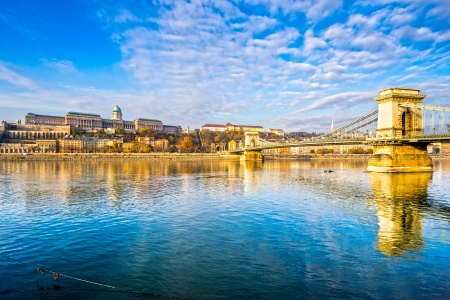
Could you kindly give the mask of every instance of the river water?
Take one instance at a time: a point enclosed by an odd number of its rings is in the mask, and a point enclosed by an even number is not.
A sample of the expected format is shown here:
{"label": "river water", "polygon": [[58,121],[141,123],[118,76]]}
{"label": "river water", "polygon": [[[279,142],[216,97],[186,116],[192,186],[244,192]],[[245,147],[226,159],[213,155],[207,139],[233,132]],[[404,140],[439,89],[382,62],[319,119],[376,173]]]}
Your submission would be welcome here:
{"label": "river water", "polygon": [[[364,161],[292,161],[240,162],[213,161],[201,162],[140,161],[110,162],[42,162],[38,161],[0,162],[0,299],[62,298],[67,299],[299,299],[450,299],[450,161],[435,161],[434,173],[412,174],[378,174],[364,172],[367,166]],[[53,272],[62,274],[56,281]],[[45,270],[42,275],[37,268]]]}

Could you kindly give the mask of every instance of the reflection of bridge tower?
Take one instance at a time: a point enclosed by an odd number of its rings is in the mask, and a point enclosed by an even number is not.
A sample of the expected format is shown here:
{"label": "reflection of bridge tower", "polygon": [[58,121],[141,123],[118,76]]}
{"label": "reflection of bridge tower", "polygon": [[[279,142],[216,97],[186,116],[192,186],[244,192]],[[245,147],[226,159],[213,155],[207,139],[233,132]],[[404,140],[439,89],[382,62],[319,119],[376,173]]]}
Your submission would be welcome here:
{"label": "reflection of bridge tower", "polygon": [[395,88],[390,88],[381,91],[379,96],[374,99],[378,101],[378,121],[377,132],[374,147],[375,152],[369,161],[368,171],[377,172],[415,172],[432,171],[432,163],[427,152],[427,143],[413,142],[409,141],[407,143],[401,139],[406,136],[423,134],[424,130],[422,123],[422,113],[420,108],[412,107],[403,107],[402,104],[410,103],[420,105],[426,96],[421,94],[419,90],[415,89]]}
{"label": "reflection of bridge tower", "polygon": [[395,256],[402,256],[405,251],[414,252],[420,251],[423,246],[422,231],[422,213],[420,208],[427,197],[427,189],[432,177],[432,173],[396,174],[383,174],[371,173],[369,177],[373,190],[379,224],[378,239],[378,244],[377,249],[385,254]]}

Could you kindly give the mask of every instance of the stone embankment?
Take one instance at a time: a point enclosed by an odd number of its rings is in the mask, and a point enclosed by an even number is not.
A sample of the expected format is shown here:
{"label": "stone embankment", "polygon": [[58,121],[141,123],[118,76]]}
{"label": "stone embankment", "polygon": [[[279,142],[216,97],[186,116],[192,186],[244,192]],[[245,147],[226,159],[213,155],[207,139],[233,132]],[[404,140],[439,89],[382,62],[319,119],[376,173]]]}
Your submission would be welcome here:
{"label": "stone embankment", "polygon": [[348,159],[367,159],[372,155],[356,154],[353,155],[349,154],[328,154],[324,155],[318,154],[307,154],[303,155],[264,155],[264,159],[269,160],[325,160]]}
{"label": "stone embankment", "polygon": [[61,153],[34,153],[32,154],[0,154],[0,160],[24,160],[29,161],[52,160],[80,161],[87,160],[162,160],[182,160],[186,161],[205,160],[240,160],[240,155],[232,155],[212,153],[148,153],[146,154],[140,153],[69,153],[65,154]]}

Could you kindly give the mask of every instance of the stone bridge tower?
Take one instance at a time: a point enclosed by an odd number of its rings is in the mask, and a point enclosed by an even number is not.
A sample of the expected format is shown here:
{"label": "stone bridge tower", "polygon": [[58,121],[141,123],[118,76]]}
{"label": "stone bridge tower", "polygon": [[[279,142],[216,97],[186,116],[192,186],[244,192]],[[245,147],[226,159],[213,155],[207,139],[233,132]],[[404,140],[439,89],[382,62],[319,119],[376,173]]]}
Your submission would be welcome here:
{"label": "stone bridge tower", "polygon": [[401,138],[402,136],[417,135],[423,134],[424,131],[422,125],[422,112],[420,108],[408,108],[400,106],[400,104],[421,104],[426,95],[420,94],[420,90],[415,89],[395,88],[391,88],[380,91],[379,96],[374,99],[378,102],[378,115],[377,138]]}
{"label": "stone bridge tower", "polygon": [[397,88],[391,88],[380,91],[379,97],[374,98],[378,103],[378,124],[376,134],[374,141],[374,155],[369,159],[368,166],[368,172],[421,172],[432,171],[432,162],[427,153],[427,143],[419,142],[406,138],[409,136],[420,135],[424,133],[424,129],[422,123],[422,112],[420,108],[410,107],[404,107],[400,104],[421,104],[426,95],[420,94],[420,90],[415,89]]}
{"label": "stone bridge tower", "polygon": [[245,132],[245,148],[251,148],[259,146],[259,133],[257,132]]}
{"label": "stone bridge tower", "polygon": [[245,137],[244,154],[245,155],[241,156],[241,160],[249,161],[248,160],[254,161],[257,160],[263,160],[263,157],[261,153],[261,150],[252,150],[252,148],[260,146],[259,136],[259,132],[245,132]]}

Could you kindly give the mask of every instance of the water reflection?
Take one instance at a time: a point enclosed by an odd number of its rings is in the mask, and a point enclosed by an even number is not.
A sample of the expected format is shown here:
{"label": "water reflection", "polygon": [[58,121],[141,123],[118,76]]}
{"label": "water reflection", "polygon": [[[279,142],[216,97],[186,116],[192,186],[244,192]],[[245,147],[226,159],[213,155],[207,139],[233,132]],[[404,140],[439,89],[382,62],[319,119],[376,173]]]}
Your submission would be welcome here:
{"label": "water reflection", "polygon": [[379,225],[377,249],[386,255],[395,256],[404,256],[406,252],[421,252],[424,245],[422,234],[423,218],[423,210],[426,205],[428,194],[428,187],[432,179],[432,173],[407,173],[401,174],[369,173],[369,179],[373,188],[373,195],[377,210],[378,221]]}

